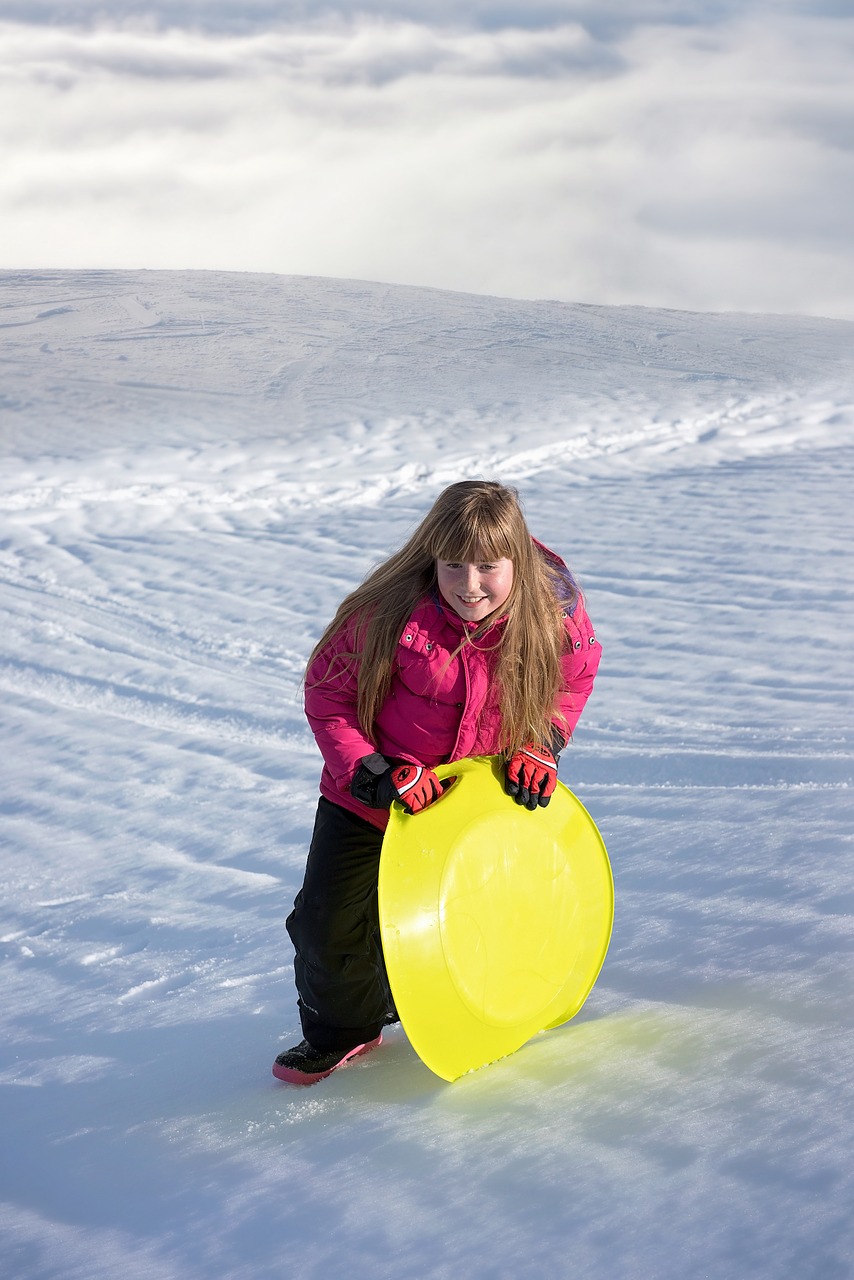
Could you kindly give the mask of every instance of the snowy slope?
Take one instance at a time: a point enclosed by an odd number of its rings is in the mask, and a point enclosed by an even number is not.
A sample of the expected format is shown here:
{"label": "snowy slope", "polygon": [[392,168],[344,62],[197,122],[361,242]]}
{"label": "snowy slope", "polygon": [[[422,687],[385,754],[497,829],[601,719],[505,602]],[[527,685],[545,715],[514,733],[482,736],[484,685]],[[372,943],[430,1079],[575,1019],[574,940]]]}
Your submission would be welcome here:
{"label": "snowy slope", "polygon": [[[4,909],[0,1112],[3,1134],[0,1276],[199,1280],[372,1273],[383,1277],[821,1278],[851,1275],[851,849],[854,405],[854,325],[843,322],[530,303],[354,282],[223,273],[0,272],[0,658],[4,766],[0,802]],[[307,1092],[276,1085],[269,1063],[297,1031],[285,915],[299,885],[320,768],[298,701],[303,659],[343,592],[402,539],[444,483],[476,473],[518,482],[532,527],[579,571],[605,651],[602,675],[561,771],[595,816],[611,852],[618,892],[615,937],[601,978],[581,1016],[499,1064],[447,1086],[422,1067],[397,1028],[380,1051]]]}

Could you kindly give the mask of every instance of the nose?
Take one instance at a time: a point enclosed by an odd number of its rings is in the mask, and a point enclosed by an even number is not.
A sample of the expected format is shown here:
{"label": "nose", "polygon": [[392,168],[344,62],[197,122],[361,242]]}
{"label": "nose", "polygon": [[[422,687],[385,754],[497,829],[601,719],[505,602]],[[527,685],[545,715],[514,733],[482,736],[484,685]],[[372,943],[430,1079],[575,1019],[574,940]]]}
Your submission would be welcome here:
{"label": "nose", "polygon": [[478,570],[476,564],[468,564],[465,568],[465,589],[467,594],[476,594],[480,586]]}

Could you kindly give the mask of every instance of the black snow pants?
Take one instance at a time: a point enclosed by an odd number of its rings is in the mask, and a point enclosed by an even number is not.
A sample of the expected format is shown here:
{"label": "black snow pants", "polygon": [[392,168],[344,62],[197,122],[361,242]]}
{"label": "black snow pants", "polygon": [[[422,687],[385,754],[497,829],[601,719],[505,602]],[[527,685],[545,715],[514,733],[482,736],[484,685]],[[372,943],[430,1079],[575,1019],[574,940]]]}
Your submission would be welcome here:
{"label": "black snow pants", "polygon": [[396,1020],[381,948],[377,895],[378,870],[383,833],[359,816],[320,797],[302,888],[285,925],[295,948],[294,970],[304,1039],[319,1050],[348,1049],[375,1038],[386,1023]]}

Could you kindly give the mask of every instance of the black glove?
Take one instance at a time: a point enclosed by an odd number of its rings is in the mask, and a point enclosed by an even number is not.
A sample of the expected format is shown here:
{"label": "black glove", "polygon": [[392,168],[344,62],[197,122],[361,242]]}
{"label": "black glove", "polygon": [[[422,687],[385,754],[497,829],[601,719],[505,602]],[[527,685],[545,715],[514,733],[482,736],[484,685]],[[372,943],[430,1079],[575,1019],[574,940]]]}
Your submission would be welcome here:
{"label": "black glove", "polygon": [[422,765],[405,762],[397,765],[391,764],[379,753],[363,758],[350,785],[350,793],[356,799],[371,808],[389,809],[394,800],[399,800],[409,814],[419,813],[442,795],[442,784],[432,769]]}

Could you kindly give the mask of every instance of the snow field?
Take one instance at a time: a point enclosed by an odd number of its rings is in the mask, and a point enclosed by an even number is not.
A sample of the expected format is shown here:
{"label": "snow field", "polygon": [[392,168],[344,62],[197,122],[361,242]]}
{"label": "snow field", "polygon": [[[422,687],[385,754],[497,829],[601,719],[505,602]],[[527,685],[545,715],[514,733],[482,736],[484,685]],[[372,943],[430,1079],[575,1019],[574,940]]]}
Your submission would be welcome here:
{"label": "snow field", "polygon": [[[535,1277],[833,1280],[851,1275],[851,745],[852,327],[836,322],[529,304],[343,282],[183,273],[34,273],[2,274],[5,405],[0,493],[0,660],[4,761],[0,809],[4,912],[0,1112],[4,1134],[0,1275],[16,1280],[322,1277],[347,1269],[392,1277]],[[600,824],[614,864],[618,912],[610,955],[587,1006],[571,1024],[449,1087],[426,1071],[397,1027],[380,1049],[310,1091],[277,1086],[268,1072],[276,1051],[297,1036],[290,949],[282,923],[300,883],[320,764],[302,715],[298,689],[304,658],[344,591],[399,543],[445,483],[474,473],[518,483],[532,528],[579,572],[604,649],[603,672],[560,771]]]}

